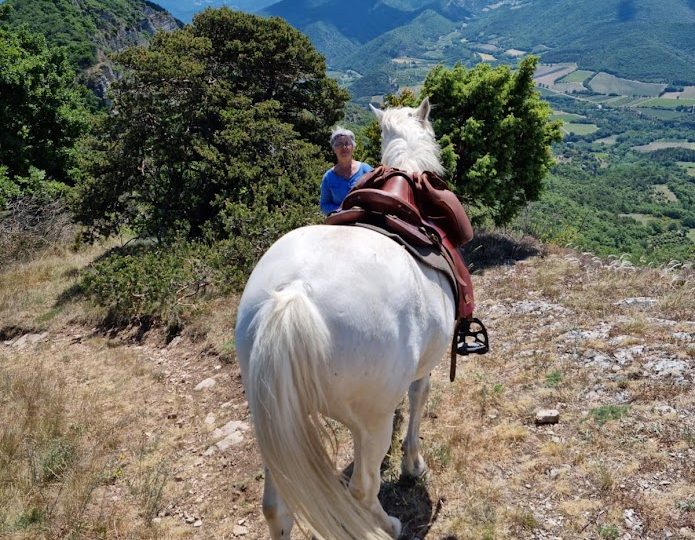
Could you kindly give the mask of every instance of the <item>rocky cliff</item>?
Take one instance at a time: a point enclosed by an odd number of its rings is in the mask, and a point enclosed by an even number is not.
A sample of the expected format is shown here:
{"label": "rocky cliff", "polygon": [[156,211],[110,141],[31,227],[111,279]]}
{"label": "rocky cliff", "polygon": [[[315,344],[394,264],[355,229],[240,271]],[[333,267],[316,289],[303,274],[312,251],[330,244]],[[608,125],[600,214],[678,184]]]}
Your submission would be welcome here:
{"label": "rocky cliff", "polygon": [[12,26],[25,26],[31,31],[44,36],[49,44],[64,47],[69,60],[83,75],[85,83],[100,97],[105,97],[109,86],[116,76],[110,55],[129,46],[146,44],[157,31],[170,31],[182,27],[183,23],[175,18],[162,7],[146,0],[7,0],[1,24]]}

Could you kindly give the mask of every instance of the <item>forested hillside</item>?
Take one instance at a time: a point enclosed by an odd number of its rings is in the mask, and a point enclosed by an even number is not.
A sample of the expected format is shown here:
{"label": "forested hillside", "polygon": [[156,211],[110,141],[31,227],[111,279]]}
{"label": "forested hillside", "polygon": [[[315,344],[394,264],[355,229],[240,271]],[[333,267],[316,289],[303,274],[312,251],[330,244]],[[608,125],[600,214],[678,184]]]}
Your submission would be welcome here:
{"label": "forested hillside", "polygon": [[0,22],[13,27],[24,25],[31,31],[44,37],[49,45],[64,47],[69,63],[84,72],[86,84],[104,98],[109,83],[114,79],[113,67],[108,58],[109,54],[127,47],[147,43],[157,30],[170,31],[182,25],[158,5],[147,0],[83,0],[79,2],[68,0],[6,0],[2,6],[3,15]]}

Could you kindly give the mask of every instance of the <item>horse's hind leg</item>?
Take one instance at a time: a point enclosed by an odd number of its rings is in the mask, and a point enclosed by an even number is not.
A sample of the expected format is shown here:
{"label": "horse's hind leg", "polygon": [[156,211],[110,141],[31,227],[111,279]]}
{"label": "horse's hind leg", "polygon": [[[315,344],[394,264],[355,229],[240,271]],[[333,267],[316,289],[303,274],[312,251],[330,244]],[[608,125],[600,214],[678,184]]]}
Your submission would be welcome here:
{"label": "horse's hind leg", "polygon": [[263,498],[262,505],[264,515],[269,527],[272,540],[289,539],[294,522],[292,515],[277,491],[275,484],[269,470],[266,466]]}
{"label": "horse's hind leg", "polygon": [[408,476],[419,477],[423,476],[427,471],[427,466],[420,453],[419,431],[423,412],[430,388],[430,376],[428,375],[411,383],[408,393],[410,407],[408,428],[407,433],[402,446],[403,451],[402,472]]}
{"label": "horse's hind leg", "polygon": [[355,451],[353,472],[349,484],[350,491],[355,498],[359,502],[376,516],[381,527],[394,538],[398,538],[401,531],[401,523],[397,518],[389,516],[384,510],[378,499],[381,482],[380,466],[390,446],[393,425],[393,415],[386,414],[377,419],[370,419],[369,425],[364,425],[350,429],[353,435]]}

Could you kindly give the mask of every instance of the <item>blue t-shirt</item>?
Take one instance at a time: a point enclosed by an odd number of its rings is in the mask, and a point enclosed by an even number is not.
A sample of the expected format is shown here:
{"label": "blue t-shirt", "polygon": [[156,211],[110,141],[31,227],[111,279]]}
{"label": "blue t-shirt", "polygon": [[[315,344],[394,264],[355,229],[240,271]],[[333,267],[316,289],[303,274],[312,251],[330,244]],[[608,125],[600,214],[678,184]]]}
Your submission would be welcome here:
{"label": "blue t-shirt", "polygon": [[349,179],[343,177],[336,174],[333,168],[329,169],[323,176],[321,187],[320,206],[322,213],[327,214],[335,211],[339,208],[349,191],[363,175],[373,169],[370,165],[360,162],[358,169]]}

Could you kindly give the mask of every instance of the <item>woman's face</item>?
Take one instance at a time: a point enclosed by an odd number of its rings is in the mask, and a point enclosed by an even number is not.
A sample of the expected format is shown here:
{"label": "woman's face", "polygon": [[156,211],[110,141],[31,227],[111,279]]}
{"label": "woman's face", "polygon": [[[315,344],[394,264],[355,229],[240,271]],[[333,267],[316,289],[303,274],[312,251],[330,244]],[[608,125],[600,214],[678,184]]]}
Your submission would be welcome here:
{"label": "woman's face", "polygon": [[333,148],[335,153],[338,158],[351,158],[354,150],[354,147],[350,138],[346,136],[340,136],[335,140]]}

